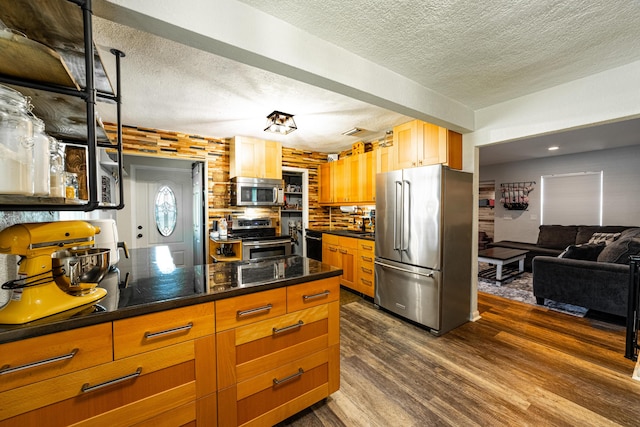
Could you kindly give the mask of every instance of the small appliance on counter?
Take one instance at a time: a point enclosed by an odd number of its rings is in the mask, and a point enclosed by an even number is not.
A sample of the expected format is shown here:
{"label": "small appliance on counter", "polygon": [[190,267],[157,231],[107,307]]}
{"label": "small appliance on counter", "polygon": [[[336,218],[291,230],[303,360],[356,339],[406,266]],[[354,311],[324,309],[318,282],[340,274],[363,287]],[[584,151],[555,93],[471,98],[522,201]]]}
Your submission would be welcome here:
{"label": "small appliance on counter", "polygon": [[129,258],[129,251],[125,241],[119,241],[118,232],[116,225],[116,221],[112,219],[92,219],[86,221],[95,226],[99,227],[100,231],[94,238],[94,245],[97,247],[108,249],[110,250],[110,269],[115,269],[120,259],[119,252],[119,248],[124,251],[125,258]]}
{"label": "small appliance on counter", "polygon": [[11,291],[11,297],[0,310],[0,324],[22,324],[65,311],[79,308],[82,310],[106,296],[107,290],[96,286],[109,270],[110,262],[110,249],[94,248],[95,236],[101,229],[85,221],[61,221],[57,222],[29,223],[16,224],[0,231],[0,253],[20,255],[18,278],[4,283],[2,289]]}

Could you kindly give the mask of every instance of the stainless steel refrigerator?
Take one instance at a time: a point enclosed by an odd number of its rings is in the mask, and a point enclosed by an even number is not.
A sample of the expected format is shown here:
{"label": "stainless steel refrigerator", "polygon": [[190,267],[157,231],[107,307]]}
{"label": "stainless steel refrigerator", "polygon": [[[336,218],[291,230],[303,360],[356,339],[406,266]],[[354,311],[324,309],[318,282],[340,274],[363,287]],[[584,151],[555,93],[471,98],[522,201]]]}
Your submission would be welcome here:
{"label": "stainless steel refrigerator", "polygon": [[472,232],[472,174],[454,170],[441,165],[434,165],[377,174],[376,189],[375,277],[376,283],[375,304],[405,318],[427,327],[434,335],[440,335],[468,321],[470,316]]}

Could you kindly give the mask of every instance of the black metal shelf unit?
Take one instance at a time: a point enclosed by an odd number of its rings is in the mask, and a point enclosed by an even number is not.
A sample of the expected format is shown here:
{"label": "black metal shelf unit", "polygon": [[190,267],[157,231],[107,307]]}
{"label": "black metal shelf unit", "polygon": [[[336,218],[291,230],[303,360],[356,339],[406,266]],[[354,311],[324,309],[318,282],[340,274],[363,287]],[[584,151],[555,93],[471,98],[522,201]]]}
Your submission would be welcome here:
{"label": "black metal shelf unit", "polygon": [[[61,137],[62,141],[78,145],[87,145],[87,163],[88,200],[71,200],[62,198],[0,195],[0,210],[9,211],[90,211],[98,209],[120,209],[124,208],[123,197],[123,191],[121,101],[120,59],[125,56],[123,52],[114,49],[110,52],[115,55],[117,80],[115,94],[108,93],[96,90],[95,83],[95,71],[92,16],[91,0],[57,0],[72,3],[80,7],[82,13],[85,79],[85,87],[79,89],[46,82],[36,81],[0,73],[0,82],[12,85],[79,98],[83,101],[86,107],[86,141],[66,141]],[[98,198],[98,160],[97,156],[99,147],[116,151],[117,155],[118,190],[119,196],[117,204],[101,204]],[[98,97],[106,101],[115,102],[117,110],[117,140],[115,145],[108,142],[98,143],[95,105]]]}

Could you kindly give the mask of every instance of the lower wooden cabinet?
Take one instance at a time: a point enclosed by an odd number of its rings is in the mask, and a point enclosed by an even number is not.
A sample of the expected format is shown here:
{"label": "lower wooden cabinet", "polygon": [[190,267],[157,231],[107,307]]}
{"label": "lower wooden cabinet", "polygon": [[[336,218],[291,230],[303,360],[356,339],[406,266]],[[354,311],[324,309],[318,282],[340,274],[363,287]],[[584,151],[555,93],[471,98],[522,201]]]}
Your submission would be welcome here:
{"label": "lower wooden cabinet", "polygon": [[338,390],[339,386],[339,278],[334,278],[287,287],[287,312],[278,316],[240,324],[235,328],[217,332],[218,402],[218,424],[222,426],[257,426],[272,425],[294,414]]}
{"label": "lower wooden cabinet", "polygon": [[[73,357],[22,371],[20,385],[0,391],[0,401],[12,403],[0,405],[0,426],[93,426],[98,425],[121,426],[148,425],[217,425],[216,391],[214,303],[208,303],[138,317],[44,336],[0,346],[3,351],[23,344],[32,347],[24,353],[41,354],[44,345],[55,347],[73,345],[77,349]],[[99,358],[92,342],[108,343],[100,350],[110,356]],[[124,350],[113,357],[112,330],[115,336],[115,348]],[[93,363],[85,364],[84,352],[94,359]],[[97,335],[87,337],[87,330]],[[59,373],[54,376],[46,373]]]}
{"label": "lower wooden cabinet", "polygon": [[355,289],[365,295],[374,298],[375,294],[374,265],[374,253],[375,243],[369,240],[359,239],[357,253],[355,281]]}

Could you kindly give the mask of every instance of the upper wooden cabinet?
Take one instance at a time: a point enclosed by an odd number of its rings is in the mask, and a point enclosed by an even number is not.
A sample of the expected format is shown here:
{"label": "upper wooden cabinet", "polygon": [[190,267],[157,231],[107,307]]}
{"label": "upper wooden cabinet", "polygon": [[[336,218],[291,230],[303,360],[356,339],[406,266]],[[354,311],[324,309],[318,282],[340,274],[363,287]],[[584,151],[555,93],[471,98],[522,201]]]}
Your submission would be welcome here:
{"label": "upper wooden cabinet", "polygon": [[375,202],[375,178],[377,171],[377,158],[375,152],[371,151],[365,153],[352,155],[332,162],[324,163],[319,166],[319,196],[318,200],[320,204],[339,204],[371,203]]}
{"label": "upper wooden cabinet", "polygon": [[231,139],[230,146],[230,178],[236,177],[273,178],[282,179],[282,146],[280,142],[262,140],[254,138],[236,136]]}
{"label": "upper wooden cabinet", "polygon": [[418,120],[414,120],[394,128],[393,143],[393,170],[443,163],[453,169],[462,169],[462,138],[460,134],[438,126]]}

